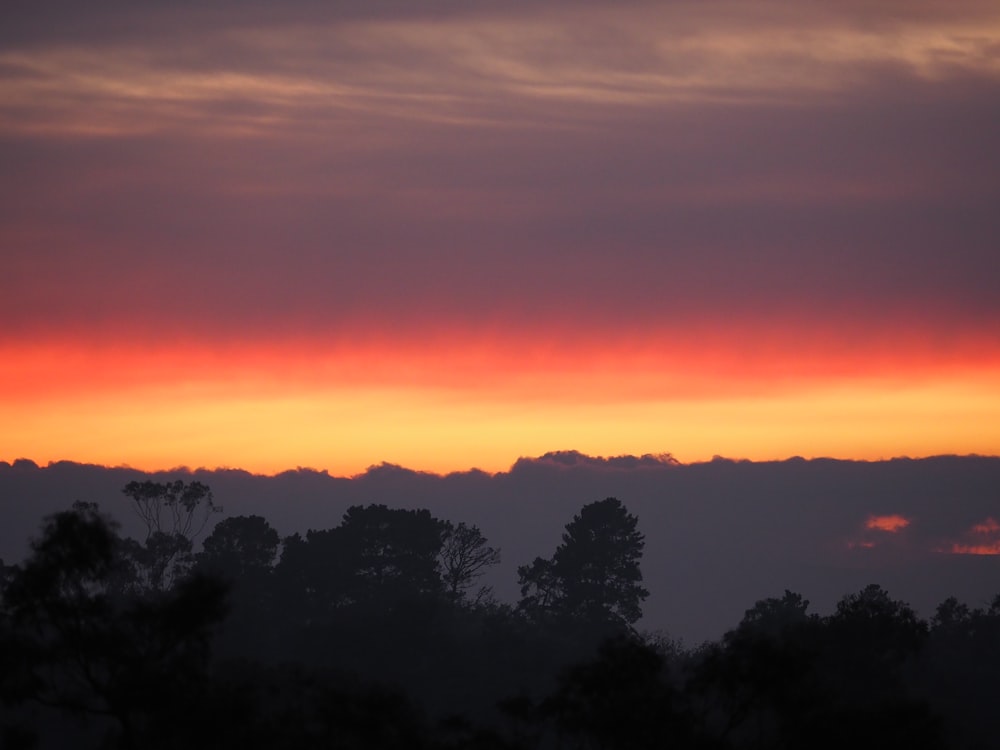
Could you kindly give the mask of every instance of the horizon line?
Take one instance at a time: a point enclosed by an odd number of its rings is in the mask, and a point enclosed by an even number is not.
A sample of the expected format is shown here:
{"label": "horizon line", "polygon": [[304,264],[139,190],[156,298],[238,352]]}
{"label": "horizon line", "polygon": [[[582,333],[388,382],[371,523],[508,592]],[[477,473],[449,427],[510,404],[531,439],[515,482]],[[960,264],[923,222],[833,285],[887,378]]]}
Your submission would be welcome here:
{"label": "horizon line", "polygon": [[899,461],[919,461],[950,458],[1000,459],[1000,454],[964,453],[940,453],[916,456],[910,455],[897,455],[875,459],[838,457],[828,455],[804,456],[797,454],[780,458],[754,459],[717,455],[705,460],[681,461],[668,452],[636,454],[594,455],[573,449],[548,451],[538,456],[521,455],[506,469],[491,471],[475,466],[443,472],[415,468],[387,460],[368,465],[363,471],[352,474],[333,474],[330,469],[301,465],[274,472],[259,472],[237,466],[201,466],[180,465],[164,468],[143,468],[124,463],[114,465],[75,460],[70,458],[51,460],[44,464],[23,455],[10,460],[0,459],[0,470],[15,468],[19,465],[29,464],[36,469],[43,470],[66,464],[112,470],[132,471],[148,475],[167,474],[186,474],[236,472],[256,477],[272,478],[294,473],[309,473],[325,475],[335,479],[360,479],[379,471],[390,470],[441,478],[458,475],[482,474],[492,477],[513,473],[521,465],[540,464],[567,469],[582,468],[599,468],[622,471],[659,468],[680,468],[722,463],[745,464],[776,464],[794,462],[830,462],[875,464]]}

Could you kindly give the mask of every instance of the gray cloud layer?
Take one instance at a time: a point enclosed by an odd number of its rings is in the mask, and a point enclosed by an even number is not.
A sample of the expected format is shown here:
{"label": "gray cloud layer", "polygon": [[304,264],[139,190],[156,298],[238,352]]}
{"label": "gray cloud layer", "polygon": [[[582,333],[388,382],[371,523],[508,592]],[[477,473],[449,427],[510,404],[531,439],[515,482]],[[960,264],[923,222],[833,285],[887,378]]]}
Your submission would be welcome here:
{"label": "gray cloud layer", "polygon": [[[129,511],[120,489],[132,479],[196,479],[210,484],[227,515],[259,514],[268,518],[283,535],[337,525],[347,506],[380,502],[397,507],[426,507],[439,517],[477,524],[494,545],[502,547],[503,563],[492,579],[501,598],[516,601],[516,567],[553,552],[566,522],[586,503],[616,495],[638,517],[647,541],[643,570],[651,593],[643,626],[663,629],[692,643],[718,635],[759,598],[779,595],[786,587],[806,595],[818,611],[829,611],[839,597],[876,581],[929,616],[937,604],[950,595],[979,606],[1000,592],[1000,556],[949,554],[956,544],[993,544],[1000,552],[1000,535],[972,531],[975,525],[1000,518],[1000,458],[965,457],[859,462],[795,459],[778,463],[717,461],[683,466],[654,456],[596,459],[570,452],[519,460],[509,471],[493,475],[470,471],[442,477],[383,464],[349,480],[303,469],[267,478],[236,471],[167,472],[155,475],[67,463],[38,468],[29,462],[0,465],[0,554],[8,563],[21,557],[43,514],[66,508],[75,499],[97,502],[122,521],[128,534],[139,535],[138,521]],[[872,516],[903,516],[910,524],[894,533],[865,528]]]}

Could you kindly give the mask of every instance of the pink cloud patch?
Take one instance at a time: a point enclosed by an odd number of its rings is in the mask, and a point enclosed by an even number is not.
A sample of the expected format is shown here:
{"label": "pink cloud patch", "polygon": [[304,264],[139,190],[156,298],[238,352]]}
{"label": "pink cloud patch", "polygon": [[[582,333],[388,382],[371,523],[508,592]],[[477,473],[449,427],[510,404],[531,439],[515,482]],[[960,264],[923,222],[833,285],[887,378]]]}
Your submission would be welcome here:
{"label": "pink cloud patch", "polygon": [[951,554],[978,555],[1000,555],[1000,541],[996,541],[986,544],[971,545],[957,544],[952,545]]}
{"label": "pink cloud patch", "polygon": [[905,528],[911,524],[910,520],[898,514],[893,515],[875,516],[870,516],[866,522],[865,529],[895,533]]}
{"label": "pink cloud patch", "polygon": [[1000,523],[991,517],[989,517],[984,521],[972,526],[971,531],[976,534],[995,534],[1000,531]]}
{"label": "pink cloud patch", "polygon": [[993,517],[988,517],[983,521],[972,525],[966,535],[966,541],[954,543],[950,549],[951,554],[981,555],[1000,555],[1000,524]]}

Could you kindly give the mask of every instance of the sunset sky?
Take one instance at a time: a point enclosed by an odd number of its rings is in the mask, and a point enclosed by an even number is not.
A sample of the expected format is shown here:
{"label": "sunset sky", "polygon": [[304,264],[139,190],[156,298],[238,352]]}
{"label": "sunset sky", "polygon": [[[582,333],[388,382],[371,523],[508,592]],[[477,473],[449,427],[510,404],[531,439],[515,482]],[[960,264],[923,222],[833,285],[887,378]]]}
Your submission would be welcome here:
{"label": "sunset sky", "polygon": [[519,457],[572,448],[593,455],[671,453],[680,461],[830,456],[859,459],[1000,452],[1000,4],[992,0],[562,2],[258,2],[10,2],[0,12],[0,459],[69,460],[148,469],[230,466],[268,474],[301,465],[352,475],[384,460],[421,470],[506,469]]}

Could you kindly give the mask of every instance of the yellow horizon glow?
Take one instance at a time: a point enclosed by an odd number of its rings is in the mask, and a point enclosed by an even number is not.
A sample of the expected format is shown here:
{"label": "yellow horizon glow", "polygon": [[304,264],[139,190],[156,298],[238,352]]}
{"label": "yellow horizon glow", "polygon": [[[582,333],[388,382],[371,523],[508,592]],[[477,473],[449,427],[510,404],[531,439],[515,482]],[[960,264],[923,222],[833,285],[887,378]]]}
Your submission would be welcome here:
{"label": "yellow horizon glow", "polygon": [[[870,460],[950,454],[1000,454],[1000,367],[994,364],[910,371],[822,375],[819,366],[784,382],[762,364],[745,363],[753,377],[721,373],[711,358],[667,371],[664,359],[599,360],[583,355],[503,364],[510,353],[476,354],[463,361],[442,351],[356,359],[336,369],[317,356],[292,363],[267,351],[233,357],[237,364],[227,369],[222,356],[212,367],[188,352],[120,355],[109,362],[81,350],[37,349],[0,373],[0,461],[25,457],[42,464],[62,460],[153,470],[177,468],[232,468],[270,475],[301,466],[351,476],[383,462],[441,474],[475,468],[490,472],[507,471],[517,458],[573,449],[594,456],[669,453],[686,464],[718,457],[776,461],[794,456]],[[106,369],[93,372],[99,360]]]}

